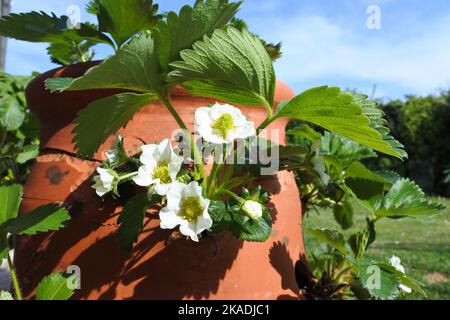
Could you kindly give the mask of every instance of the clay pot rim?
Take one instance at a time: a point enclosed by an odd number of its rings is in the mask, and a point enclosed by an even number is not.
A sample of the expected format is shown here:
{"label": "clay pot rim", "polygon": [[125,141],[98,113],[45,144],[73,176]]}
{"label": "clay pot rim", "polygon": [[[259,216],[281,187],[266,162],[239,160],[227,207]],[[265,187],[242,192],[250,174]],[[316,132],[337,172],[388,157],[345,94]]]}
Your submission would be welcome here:
{"label": "clay pot rim", "polygon": [[[36,83],[36,84],[42,81],[53,78],[64,78],[61,75],[64,71],[73,68],[78,68],[87,65],[91,65],[86,71],[86,72],[92,68],[100,64],[106,60],[104,59],[100,60],[95,60],[84,62],[82,62],[64,66],[60,66],[46,71],[42,73],[35,77],[29,82],[28,87],[32,87]],[[192,97],[196,96],[180,85],[175,85],[170,93],[170,96],[179,97]],[[93,88],[91,89],[75,90],[71,92],[96,91],[117,91],[117,93],[134,92],[140,94],[145,92],[129,90],[125,89],[117,88]],[[287,83],[281,80],[276,79],[275,94],[277,88],[290,88]],[[245,106],[247,108],[261,109],[261,106]],[[276,111],[277,105],[276,100],[273,107],[273,111]],[[223,103],[231,103],[220,99],[215,100],[220,101]],[[210,97],[198,96],[207,99],[215,99]],[[233,104],[240,108],[244,106],[238,104]],[[49,88],[45,90],[50,91]]]}

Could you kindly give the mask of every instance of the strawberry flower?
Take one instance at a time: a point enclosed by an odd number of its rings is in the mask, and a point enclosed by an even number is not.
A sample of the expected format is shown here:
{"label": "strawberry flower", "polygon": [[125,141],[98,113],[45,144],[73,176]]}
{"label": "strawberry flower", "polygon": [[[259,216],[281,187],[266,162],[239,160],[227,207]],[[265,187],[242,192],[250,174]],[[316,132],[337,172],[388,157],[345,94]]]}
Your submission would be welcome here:
{"label": "strawberry flower", "polygon": [[220,104],[216,103],[211,107],[203,107],[196,110],[195,117],[195,122],[198,131],[202,138],[206,141],[213,144],[229,144],[238,139],[243,139],[256,135],[256,130],[253,122],[248,121],[239,109],[228,104]]}
{"label": "strawberry flower", "polygon": [[102,197],[106,194],[110,192],[114,189],[114,185],[117,179],[117,175],[113,170],[101,168],[97,168],[97,172],[99,175],[94,176],[93,179],[95,183],[91,188],[95,189],[98,196]]}
{"label": "strawberry flower", "polygon": [[[401,264],[401,262],[400,258],[394,255],[394,256],[391,257],[388,263],[398,271],[404,274],[405,273],[405,269],[404,268]],[[407,293],[411,293],[412,291],[412,289],[402,284],[398,287],[402,290]]]}
{"label": "strawberry flower", "polygon": [[195,181],[188,184],[174,183],[167,194],[167,205],[160,212],[160,225],[162,229],[175,229],[178,225],[181,234],[188,236],[195,242],[199,241],[198,235],[212,227],[213,222],[208,212],[210,201],[202,196],[202,187]]}
{"label": "strawberry flower", "polygon": [[176,180],[178,174],[184,161],[183,157],[177,155],[173,150],[169,139],[164,139],[159,145],[155,144],[142,146],[143,153],[140,158],[142,165],[139,169],[137,175],[132,179],[136,184],[144,187],[155,186],[155,191],[161,196],[166,195],[172,185]]}

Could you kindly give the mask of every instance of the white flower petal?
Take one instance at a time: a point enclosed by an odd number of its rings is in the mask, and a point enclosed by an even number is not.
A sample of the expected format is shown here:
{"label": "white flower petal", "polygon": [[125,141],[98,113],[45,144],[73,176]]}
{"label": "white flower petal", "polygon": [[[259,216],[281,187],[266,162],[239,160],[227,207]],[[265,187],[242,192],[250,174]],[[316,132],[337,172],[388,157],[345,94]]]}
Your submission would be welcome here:
{"label": "white flower petal", "polygon": [[157,161],[160,162],[169,163],[171,160],[173,152],[171,144],[169,139],[165,139],[159,144],[158,148],[158,152]]}
{"label": "white flower petal", "polygon": [[155,170],[161,164],[168,165],[169,175],[173,182],[175,181],[179,171],[180,171],[184,158],[174,153],[171,143],[169,139],[165,139],[158,145],[146,145],[142,147],[143,152],[141,156],[140,160],[144,165],[139,168],[138,175],[133,179],[136,184],[140,186],[146,187],[157,184],[156,190],[159,195],[165,195],[168,191],[171,185],[165,185],[160,183],[160,179],[155,179],[153,178]]}
{"label": "white flower petal", "polygon": [[184,184],[177,182],[171,184],[170,188],[166,195],[167,197],[167,204],[166,206],[167,210],[175,211],[177,212],[179,211],[182,198],[182,193],[185,186]]}
{"label": "white flower petal", "polygon": [[143,152],[140,158],[140,162],[143,164],[148,165],[152,164],[155,160],[154,159],[154,154],[158,147],[158,145],[154,144],[150,145],[145,145],[141,147]]}
{"label": "white flower petal", "polygon": [[216,104],[211,107],[210,108],[209,113],[209,117],[210,117],[212,121],[214,121],[221,117],[224,113],[227,113],[225,105]]}
{"label": "white flower petal", "polygon": [[185,187],[183,191],[183,196],[186,197],[202,197],[202,188],[198,183],[198,182],[193,181],[195,182],[192,182]]}
{"label": "white flower petal", "polygon": [[183,235],[188,236],[194,241],[197,242],[199,241],[196,231],[196,223],[190,222],[188,222],[184,220],[184,224],[183,222],[180,226],[180,231]]}
{"label": "white flower petal", "polygon": [[205,107],[200,107],[202,108],[198,108],[195,113],[195,122],[197,126],[203,126],[207,127],[211,125],[212,120],[209,114],[209,109],[211,108]]}
{"label": "white flower petal", "polygon": [[[192,182],[188,185],[177,182],[172,184],[167,194],[167,205],[162,209],[160,214],[161,220],[162,228],[173,228],[177,225],[180,225],[180,232],[184,235],[189,237],[194,241],[199,241],[198,236],[202,232],[211,228],[213,224],[213,222],[208,212],[210,200],[203,198],[202,193],[202,187],[196,182]],[[200,201],[200,203],[203,208],[203,213],[193,221],[185,220],[181,215],[180,208],[184,199],[185,199],[190,197],[197,197]]]}
{"label": "white flower petal", "polygon": [[389,264],[394,267],[397,271],[404,273],[405,273],[405,269],[404,268],[401,264],[401,262],[400,258],[394,255],[394,256],[391,257],[389,261]]}
{"label": "white flower petal", "polygon": [[205,215],[204,215],[198,218],[196,224],[196,232],[197,234],[201,234],[203,231],[208,230],[212,227],[213,223],[213,222],[209,214]]}
{"label": "white flower petal", "polygon": [[412,289],[404,285],[399,285],[399,288],[405,292],[409,294],[410,293],[412,292]]}
{"label": "white flower petal", "polygon": [[256,129],[254,128],[254,124],[253,122],[250,124],[246,124],[245,126],[237,127],[233,132],[236,137],[237,138],[241,139],[245,139],[249,137],[257,135],[256,134]]}
{"label": "white flower petal", "polygon": [[246,213],[248,217],[255,220],[261,218],[263,215],[263,210],[262,205],[258,202],[250,200],[247,200],[242,207],[242,210]]}
{"label": "white flower petal", "polygon": [[167,195],[167,194],[170,189],[172,184],[163,184],[159,182],[157,182],[155,188],[156,193],[161,196],[163,196]]}
{"label": "white flower petal", "polygon": [[[228,104],[219,104],[217,103],[210,108],[199,108],[196,112],[196,120],[197,130],[203,139],[208,142],[214,144],[230,144],[236,139],[244,139],[248,137],[256,135],[256,130],[253,122],[247,121],[247,118],[242,113],[240,109]],[[211,128],[213,122],[221,117],[226,114],[232,117],[235,128],[228,131],[226,139]]]}
{"label": "white flower petal", "polygon": [[171,161],[168,166],[169,171],[169,175],[173,183],[174,181],[175,183],[178,174],[184,161],[184,158],[182,157],[177,156],[173,156]]}
{"label": "white flower petal", "polygon": [[230,115],[234,118],[239,116],[243,113],[237,108],[229,104],[223,104],[215,103],[211,108],[211,110],[210,115],[216,119],[223,115],[225,113],[231,114]]}
{"label": "white flower petal", "polygon": [[97,171],[100,175],[101,181],[105,184],[112,184],[113,180],[114,182],[115,177],[110,173],[109,169],[97,168]]}
{"label": "white flower petal", "polygon": [[164,210],[167,208],[163,208],[160,212],[159,217],[160,215],[160,227],[163,229],[173,229],[184,222],[184,220],[174,211]]}
{"label": "white flower petal", "polygon": [[[390,258],[389,263],[392,266],[398,271],[404,274],[405,273],[405,269],[404,268],[401,264],[401,259],[395,255]],[[412,291],[412,289],[402,284],[400,284],[398,288],[407,293],[411,293]]]}
{"label": "white flower petal", "polygon": [[199,127],[197,131],[198,131],[201,137],[207,142],[214,144],[224,144],[229,143],[228,140],[229,139],[224,139],[220,136],[214,133],[213,132],[212,128],[208,126],[209,127]]}
{"label": "white flower petal", "polygon": [[95,184],[91,187],[95,189],[97,194],[101,197],[108,193],[112,191],[114,182],[116,178],[112,173],[110,169],[106,169],[98,167],[96,171],[100,174],[98,175],[93,177],[94,183]]}
{"label": "white flower petal", "polygon": [[389,264],[393,266],[400,265],[401,263],[401,262],[400,258],[394,255],[390,258],[389,263]]}
{"label": "white flower petal", "polygon": [[144,166],[139,167],[137,176],[134,177],[133,180],[138,186],[146,187],[150,186],[155,183],[155,179],[153,179],[154,166],[150,166],[144,165]]}

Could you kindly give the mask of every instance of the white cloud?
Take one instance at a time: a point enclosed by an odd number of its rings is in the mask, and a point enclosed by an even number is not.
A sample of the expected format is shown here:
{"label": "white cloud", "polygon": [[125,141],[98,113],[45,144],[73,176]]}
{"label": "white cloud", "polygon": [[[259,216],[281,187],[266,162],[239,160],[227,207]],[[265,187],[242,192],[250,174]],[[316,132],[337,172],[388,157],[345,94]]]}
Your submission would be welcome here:
{"label": "white cloud", "polygon": [[[381,87],[395,86],[404,88],[404,93],[425,94],[429,93],[440,87],[449,85],[450,76],[450,34],[449,29],[450,17],[438,19],[429,24],[417,26],[416,30],[402,30],[403,36],[399,38],[398,34],[390,34],[386,27],[381,31],[369,31],[363,28],[345,27],[322,16],[307,15],[291,13],[290,19],[272,16],[266,17],[263,21],[253,18],[250,25],[264,37],[272,41],[282,41],[284,55],[276,65],[277,73],[280,78],[295,86],[304,82],[316,82],[321,79],[326,80],[332,78],[343,79],[351,79],[352,83],[368,83],[377,84]],[[381,35],[375,32],[383,32]]]}

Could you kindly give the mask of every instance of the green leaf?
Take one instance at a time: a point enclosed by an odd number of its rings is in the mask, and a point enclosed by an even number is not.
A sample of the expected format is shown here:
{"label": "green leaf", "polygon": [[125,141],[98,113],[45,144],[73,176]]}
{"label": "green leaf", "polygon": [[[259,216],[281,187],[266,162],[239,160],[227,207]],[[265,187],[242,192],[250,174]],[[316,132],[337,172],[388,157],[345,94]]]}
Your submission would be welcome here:
{"label": "green leaf", "polygon": [[395,299],[400,293],[398,288],[400,284],[400,280],[394,269],[390,266],[386,264],[380,263],[373,263],[370,261],[362,261],[359,266],[359,276],[361,280],[363,287],[367,289],[372,296],[377,299],[390,300]]}
{"label": "green leaf", "polygon": [[427,297],[427,296],[426,292],[422,289],[423,284],[411,278],[410,278],[403,274],[403,275],[400,280],[400,282],[401,284],[410,288],[414,291],[420,294],[425,297]]}
{"label": "green leaf", "polygon": [[52,92],[61,92],[65,90],[70,90],[71,85],[78,79],[81,79],[79,78],[76,79],[72,78],[54,78],[50,79],[46,79],[46,88]]}
{"label": "green leaf", "polygon": [[132,252],[133,244],[137,242],[139,234],[142,230],[144,221],[145,214],[152,204],[149,200],[147,194],[141,194],[136,196],[127,203],[123,209],[118,219],[118,223],[120,224],[118,231],[118,235],[120,243],[122,249],[127,252]]}
{"label": "green leaf", "polygon": [[322,242],[323,242],[336,249],[343,254],[347,254],[346,246],[346,242],[343,234],[335,230],[321,229],[313,229],[306,227],[305,226],[304,231],[305,231],[312,235]]}
{"label": "green leaf", "polygon": [[54,204],[50,204],[48,205],[42,206],[25,215],[19,217],[9,221],[6,225],[7,232],[16,235],[33,235],[40,232],[56,231],[64,227],[64,223],[70,219],[70,213],[64,208]]}
{"label": "green leaf", "polygon": [[254,242],[265,242],[270,236],[272,232],[272,228],[270,223],[265,220],[261,218],[256,220],[251,220],[245,224],[243,229],[241,229],[239,233],[238,238],[245,241]]}
{"label": "green leaf", "polygon": [[357,232],[350,236],[348,242],[353,252],[356,259],[360,259],[363,255],[365,252],[367,248],[369,243],[370,233],[367,229],[366,231],[361,231]]}
{"label": "green leaf", "polygon": [[360,144],[345,138],[333,133],[326,131],[322,138],[321,153],[326,155],[330,155],[336,157],[342,162],[344,167],[348,166],[352,163],[356,161],[360,161],[364,159],[377,157],[376,153],[371,149],[360,145]]}
{"label": "green leaf", "polygon": [[94,53],[90,48],[96,44],[92,42],[85,42],[81,44],[76,44],[72,41],[68,40],[67,41],[55,42],[50,45],[47,50],[52,62],[63,65],[69,65],[77,63],[84,61],[91,61],[93,57]]}
{"label": "green leaf", "polygon": [[97,1],[88,5],[88,8],[91,13],[94,12],[98,17],[100,31],[109,33],[113,38],[119,47],[137,33],[146,30],[150,30],[154,27],[160,16],[156,15],[158,6],[153,4],[153,0],[97,0]]}
{"label": "green leaf", "polygon": [[314,130],[309,126],[305,124],[301,125],[288,131],[287,132],[288,135],[305,138],[311,142],[314,142],[322,138],[322,135]]}
{"label": "green leaf", "polygon": [[16,156],[16,160],[18,164],[23,164],[27,162],[36,158],[39,154],[39,146],[37,145],[26,145],[21,149],[20,153]]}
{"label": "green leaf", "polygon": [[385,140],[385,137],[379,131],[372,127],[370,117],[363,112],[364,108],[355,101],[352,96],[346,93],[342,93],[339,88],[323,86],[308,90],[293,99],[283,108],[276,114],[276,118],[283,117],[288,117],[309,122],[319,126],[378,151],[390,155],[398,157],[404,157],[405,153],[398,148],[392,145],[392,140]]}
{"label": "green leaf", "polygon": [[347,169],[345,173],[345,182],[348,187],[352,190],[356,197],[362,200],[369,200],[377,196],[382,196],[384,192],[386,186],[390,186],[390,181],[375,173],[365,167],[362,163],[358,162],[353,162]]}
{"label": "green leaf", "polygon": [[70,28],[70,19],[66,16],[58,17],[54,14],[49,15],[43,12],[33,12],[17,14],[14,13],[0,18],[0,35],[7,37],[30,42],[47,42],[52,43],[67,40],[72,40],[76,41],[87,40],[97,43],[106,43],[112,45],[111,40],[106,36],[97,30],[92,24],[86,23],[81,23],[79,28]]}
{"label": "green leaf", "polygon": [[8,131],[12,131],[16,130],[23,124],[25,117],[25,111],[23,106],[22,106],[14,95],[7,95],[0,100],[0,125]]}
{"label": "green leaf", "polygon": [[18,185],[12,185],[10,186],[4,186],[0,187],[0,226],[9,221],[17,217],[21,200],[22,200],[23,190],[22,186]]}
{"label": "green leaf", "polygon": [[58,273],[53,274],[46,277],[40,282],[37,288],[36,296],[36,300],[68,300],[74,293],[74,289],[71,289],[69,283],[72,282],[70,278],[75,276],[65,277],[62,273],[58,272]]}
{"label": "green leaf", "polygon": [[135,113],[139,111],[144,106],[150,103],[158,97],[152,94],[142,94],[124,93],[108,97],[94,102],[88,105],[88,107],[80,111],[75,121],[76,127],[72,130],[75,135],[73,141],[77,150],[82,156],[92,157],[105,140],[110,136],[116,133],[130,121]]}
{"label": "green leaf", "polygon": [[129,158],[126,153],[124,146],[124,140],[122,136],[118,135],[113,143],[112,148],[106,152],[107,157],[110,165],[113,169],[125,163],[129,160]]}
{"label": "green leaf", "polygon": [[141,37],[135,38],[119,50],[116,55],[106,59],[103,63],[92,68],[83,76],[75,79],[69,78],[60,78],[50,79],[46,80],[47,88],[52,91],[77,90],[109,88],[114,88],[142,92],[150,92],[158,95],[163,84],[163,78],[159,71],[159,66],[154,45],[154,41],[151,35],[142,35]]}
{"label": "green leaf", "polygon": [[404,149],[403,150],[404,146],[393,137],[390,133],[387,120],[384,117],[385,114],[379,106],[377,101],[372,100],[368,100],[368,96],[363,94],[357,94],[349,91],[344,93],[349,95],[353,98],[353,102],[361,107],[364,115],[368,117],[370,121],[370,126],[374,129],[381,135],[384,142],[389,144],[390,146],[397,154],[396,156],[400,158],[407,158],[408,156]]}
{"label": "green leaf", "polygon": [[[239,219],[244,217],[242,213],[238,213],[233,215],[233,219],[240,227],[235,226],[231,231],[236,237],[242,240],[252,242],[265,242],[270,236],[272,232],[272,224],[271,220],[270,215],[266,212],[263,217],[255,220],[246,218],[242,221],[238,221]],[[268,211],[266,208],[265,211]]]}
{"label": "green leaf", "polygon": [[110,38],[98,30],[97,25],[87,22],[85,23],[81,23],[75,28],[70,28],[64,31],[61,38],[56,40],[52,41],[52,43],[56,42],[67,41],[72,41],[80,45],[87,42],[95,44],[99,43],[103,43],[109,45],[114,48],[115,48],[114,44]]}
{"label": "green leaf", "polygon": [[354,194],[359,200],[369,200],[373,199],[377,197],[382,197],[384,192],[384,185],[378,182],[366,179],[358,178],[346,178],[345,182],[347,186]]}
{"label": "green leaf", "polygon": [[[299,157],[306,156],[308,153],[308,149],[303,147],[284,146],[280,145],[272,144],[266,150],[269,152],[271,151],[273,146],[279,147],[279,153],[280,159],[294,157]],[[271,155],[268,153],[269,157]]]}
{"label": "green leaf", "polygon": [[374,171],[375,174],[381,177],[385,180],[389,182],[390,186],[391,185],[395,184],[398,180],[402,179],[402,178],[398,173],[391,171]]}
{"label": "green leaf", "polygon": [[212,200],[208,208],[208,213],[209,213],[214,225],[217,225],[221,223],[224,217],[224,216],[227,212],[227,207],[225,203],[226,202]]}
{"label": "green leaf", "polygon": [[407,179],[401,179],[396,182],[383,198],[383,201],[377,202],[374,206],[375,212],[374,212],[377,217],[385,217],[399,219],[397,218],[410,217],[424,217],[433,215],[446,208],[444,205],[434,202],[428,200],[422,190],[413,182]]}
{"label": "green leaf", "polygon": [[206,0],[206,3],[202,0],[197,0],[193,8],[187,5],[183,7],[178,15],[174,12],[167,13],[167,21],[160,21],[157,26],[156,38],[158,55],[161,67],[167,73],[169,64],[180,59],[180,52],[185,49],[190,49],[196,41],[201,40],[205,35],[209,35],[216,29],[223,28],[235,15],[239,9],[242,2],[228,3],[228,0]]}
{"label": "green leaf", "polygon": [[17,14],[13,13],[9,15],[5,16],[0,19],[0,35],[14,39],[32,42],[51,42],[56,39],[60,39],[61,34],[67,29],[68,16],[58,17],[54,14],[49,15],[43,12],[37,12],[33,11],[33,12]]}
{"label": "green leaf", "polygon": [[345,178],[355,178],[364,179],[383,184],[389,185],[390,181],[368,169],[360,162],[354,162],[346,169]]}
{"label": "green leaf", "polygon": [[[275,44],[273,43],[267,43],[265,40],[261,39],[260,40],[265,47],[266,50],[271,58],[272,62],[278,59],[282,56],[281,48],[282,44],[280,43]],[[234,17],[230,22],[229,26],[233,27],[240,31],[245,30],[249,31],[247,23],[242,19]]]}
{"label": "green leaf", "polygon": [[85,8],[86,12],[91,13],[89,14],[97,15],[100,9],[100,5],[99,0],[90,0],[86,6]]}
{"label": "green leaf", "polygon": [[14,300],[11,294],[12,293],[10,293],[6,291],[0,291],[0,301],[5,301],[9,300],[10,301]]}
{"label": "green leaf", "polygon": [[333,209],[334,215],[336,222],[340,225],[343,230],[347,230],[351,228],[353,225],[353,215],[354,213],[352,204],[347,200],[345,200],[344,203],[335,205]]}
{"label": "green leaf", "polygon": [[231,27],[226,30],[216,30],[211,37],[206,37],[201,41],[195,43],[192,50],[185,50],[181,52],[182,61],[170,64],[175,70],[169,73],[168,78],[171,83],[180,83],[195,95],[210,97],[243,105],[264,106],[271,109],[274,103],[275,75],[271,60],[258,38],[245,31],[241,32]]}

